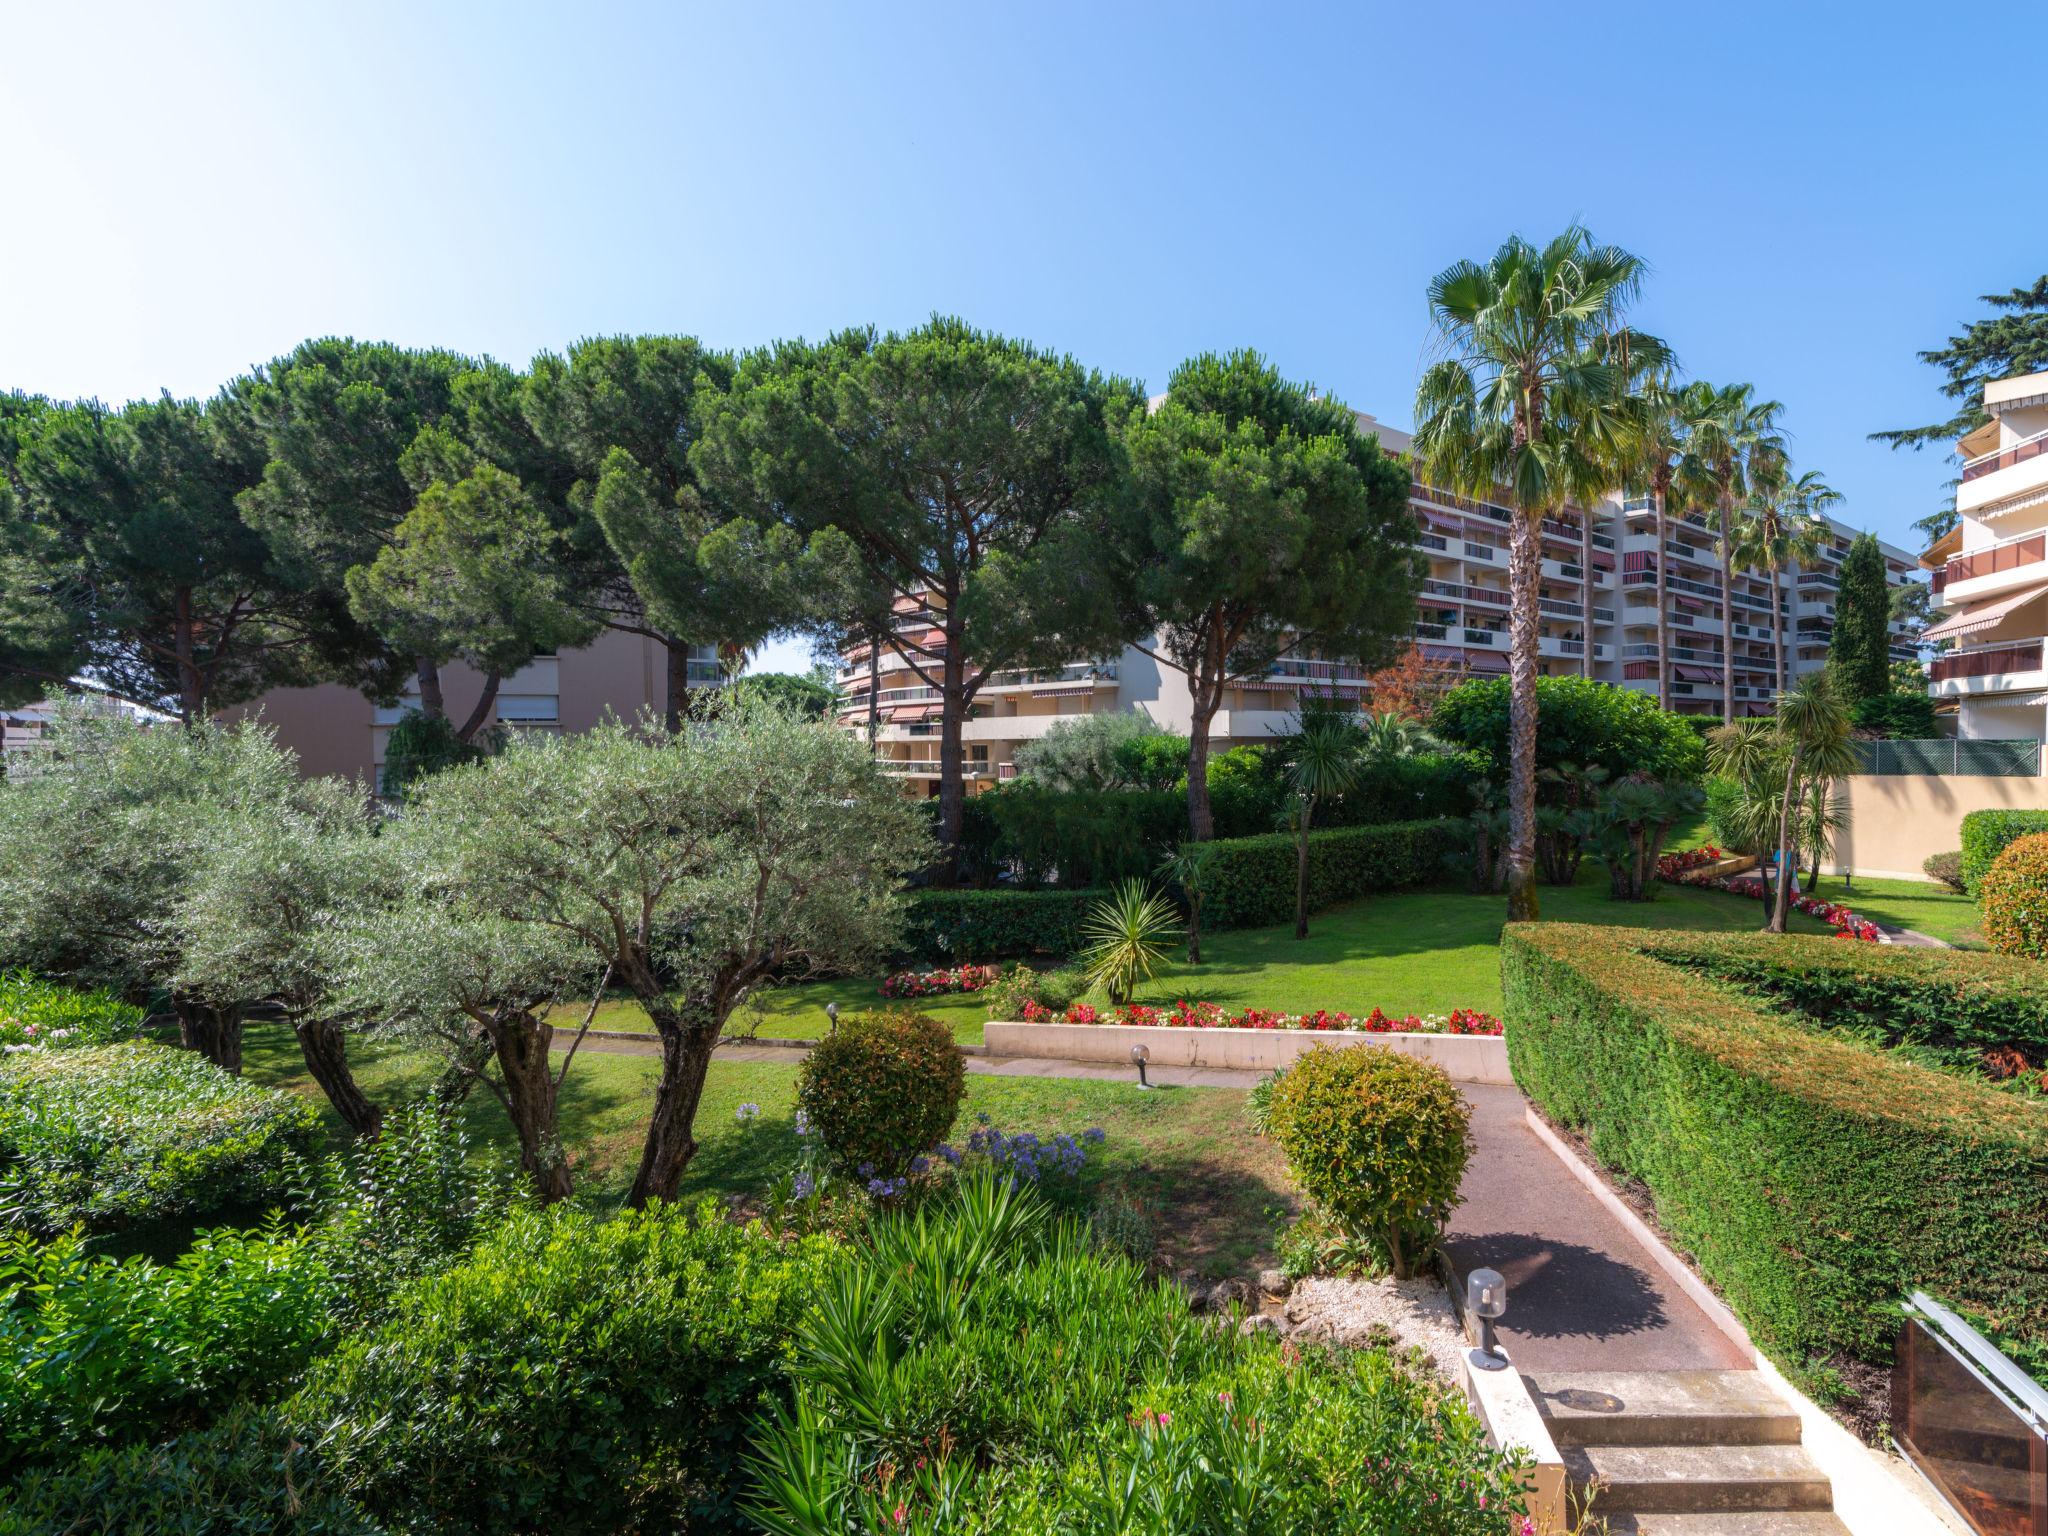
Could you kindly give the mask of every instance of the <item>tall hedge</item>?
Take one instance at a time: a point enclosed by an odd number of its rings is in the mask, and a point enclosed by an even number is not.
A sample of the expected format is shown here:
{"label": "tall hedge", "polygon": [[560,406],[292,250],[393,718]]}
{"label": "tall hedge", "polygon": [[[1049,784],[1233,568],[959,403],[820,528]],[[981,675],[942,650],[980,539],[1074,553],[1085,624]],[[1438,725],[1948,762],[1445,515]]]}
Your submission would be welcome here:
{"label": "tall hedge", "polygon": [[976,961],[1001,957],[1070,954],[1083,946],[1082,929],[1089,908],[1104,897],[1100,890],[1024,890],[986,889],[919,890],[911,895],[906,906],[900,958],[917,960]]}
{"label": "tall hedge", "polygon": [[[1668,783],[1695,783],[1705,772],[1705,738],[1686,717],[1661,709],[1650,694],[1574,675],[1537,678],[1538,719],[1537,756],[1539,769],[1569,764],[1579,768],[1599,767],[1615,778],[1640,771]],[[1432,729],[1448,743],[1486,756],[1498,774],[1505,774],[1509,760],[1509,683],[1506,677],[1469,680],[1446,692],[1433,710]]]}
{"label": "tall hedge", "polygon": [[2011,1000],[2048,986],[2048,969],[2032,963],[1842,943],[1825,938],[1697,935],[1572,925],[1510,925],[1502,938],[1508,1050],[1517,1082],[1554,1120],[1584,1132],[1598,1158],[1648,1184],[1662,1223],[1727,1299],[1763,1349],[1796,1371],[1817,1355],[1889,1360],[1899,1298],[1916,1286],[1996,1320],[2007,1335],[2035,1347],[2048,1339],[2048,1108],[1973,1080],[1939,1073],[1800,1023],[1774,1000],[1745,995],[1696,968],[1837,990],[1863,982],[1880,992]]}
{"label": "tall hedge", "polygon": [[[1438,881],[1468,848],[1469,830],[1462,821],[1443,818],[1311,832],[1309,839],[1309,907],[1314,911],[1345,900]],[[1292,918],[1295,908],[1297,838],[1290,833],[1214,841],[1213,865],[1203,903],[1203,926],[1216,929],[1278,923]]]}
{"label": "tall hedge", "polygon": [[2048,832],[2048,810],[1980,810],[1965,814],[1961,823],[1962,877],[1967,891],[1973,897],[1978,895],[1982,879],[2002,851],[2019,838],[2035,833]]}

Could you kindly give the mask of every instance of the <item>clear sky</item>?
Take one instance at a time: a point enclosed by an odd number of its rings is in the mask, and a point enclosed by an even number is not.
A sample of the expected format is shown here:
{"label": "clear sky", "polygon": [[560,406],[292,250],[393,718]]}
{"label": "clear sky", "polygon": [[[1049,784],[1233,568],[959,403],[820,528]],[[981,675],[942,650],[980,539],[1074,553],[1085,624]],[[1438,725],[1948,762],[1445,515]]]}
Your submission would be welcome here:
{"label": "clear sky", "polygon": [[1847,498],[1842,515],[1900,543],[1943,495],[1944,461],[1866,443],[1870,430],[1940,419],[1937,375],[1914,358],[1980,311],[1975,295],[2030,282],[2048,268],[2038,40],[2014,10],[1977,15],[1889,4],[1361,5],[1031,4],[52,5],[0,0],[0,132],[7,168],[0,226],[0,386],[60,395],[201,394],[312,334],[340,333],[485,352],[514,363],[596,332],[685,331],[733,348],[860,322],[903,327],[941,310],[1063,350],[1157,389],[1186,354],[1247,344],[1380,419],[1405,427],[1428,342],[1424,284],[1453,259],[1485,256],[1511,231],[1542,239],[1574,217],[1653,263],[1639,321],[1667,338],[1695,377],[1750,381],[1784,403],[1798,468],[1819,468]]}

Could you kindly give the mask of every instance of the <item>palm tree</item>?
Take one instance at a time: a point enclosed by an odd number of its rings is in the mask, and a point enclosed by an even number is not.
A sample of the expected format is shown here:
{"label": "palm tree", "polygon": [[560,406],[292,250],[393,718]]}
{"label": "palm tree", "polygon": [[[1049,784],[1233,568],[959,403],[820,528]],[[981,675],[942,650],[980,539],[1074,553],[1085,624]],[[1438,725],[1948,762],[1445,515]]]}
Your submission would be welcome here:
{"label": "palm tree", "polygon": [[1716,771],[1749,783],[1783,775],[1776,818],[1777,869],[1765,927],[1767,932],[1784,933],[1800,847],[1800,829],[1796,817],[1803,793],[1856,771],[1850,711],[1829,672],[1810,673],[1778,699],[1775,715],[1771,719],[1732,721],[1717,729],[1710,742],[1710,763]]}
{"label": "palm tree", "polygon": [[1303,715],[1300,732],[1290,745],[1289,784],[1297,798],[1295,821],[1298,841],[1295,939],[1307,938],[1307,905],[1310,826],[1317,801],[1341,796],[1355,784],[1362,764],[1360,732],[1346,718],[1331,711]]}
{"label": "palm tree", "polygon": [[1483,265],[1464,260],[1445,269],[1430,284],[1428,306],[1447,357],[1426,370],[1418,388],[1413,452],[1425,476],[1467,495],[1488,499],[1507,491],[1517,514],[1510,526],[1511,621],[1508,906],[1511,920],[1535,919],[1535,761],[1540,525],[1543,516],[1574,497],[1587,504],[1611,487],[1611,469],[1632,429],[1623,401],[1630,370],[1614,362],[1619,337],[1644,369],[1666,354],[1656,339],[1628,333],[1621,322],[1645,272],[1642,260],[1617,247],[1598,244],[1576,224],[1540,248],[1513,236]]}
{"label": "palm tree", "polygon": [[1631,397],[1635,414],[1634,451],[1622,468],[1621,482],[1626,490],[1647,493],[1652,506],[1655,543],[1654,569],[1657,646],[1657,691],[1660,708],[1671,708],[1670,629],[1668,614],[1668,513],[1673,483],[1687,449],[1688,427],[1679,409],[1679,392],[1666,369],[1643,381]]}
{"label": "palm tree", "polygon": [[1756,401],[1751,384],[1716,386],[1697,381],[1680,392],[1679,409],[1687,425],[1687,451],[1677,474],[1690,502],[1715,508],[1719,549],[1722,557],[1720,578],[1722,617],[1723,719],[1734,720],[1734,643],[1730,553],[1731,521],[1753,475],[1768,477],[1783,457],[1784,445],[1776,424],[1783,407],[1775,401]]}
{"label": "palm tree", "polygon": [[1734,569],[1766,572],[1772,597],[1775,692],[1780,697],[1785,691],[1784,626],[1786,619],[1779,577],[1788,566],[1811,564],[1831,535],[1818,510],[1842,499],[1814,470],[1802,473],[1796,480],[1788,479],[1782,465],[1751,476],[1756,485],[1731,533],[1727,564]]}

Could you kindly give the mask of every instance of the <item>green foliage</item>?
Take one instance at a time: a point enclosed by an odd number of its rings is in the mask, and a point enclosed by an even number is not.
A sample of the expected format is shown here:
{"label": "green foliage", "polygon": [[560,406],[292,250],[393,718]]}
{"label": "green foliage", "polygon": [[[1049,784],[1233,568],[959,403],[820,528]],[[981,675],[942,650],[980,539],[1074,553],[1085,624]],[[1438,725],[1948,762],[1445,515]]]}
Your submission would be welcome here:
{"label": "green foliage", "polygon": [[318,1363],[285,1415],[344,1490],[392,1527],[452,1533],[544,1529],[566,1536],[595,1536],[620,1530],[729,1529],[748,1423],[767,1401],[779,1397],[788,1338],[812,1298],[832,1251],[824,1238],[786,1244],[704,1206],[692,1216],[663,1206],[601,1220],[563,1206],[516,1214],[460,1265],[409,1288],[379,1332],[351,1339]]}
{"label": "green foliage", "polygon": [[1043,736],[1019,745],[1015,756],[1020,780],[1054,791],[1091,791],[1125,789],[1172,790],[1186,779],[1188,738],[1159,730],[1149,719],[1135,711],[1109,711],[1057,721]]}
{"label": "green foliage", "polygon": [[766,1425],[753,1458],[759,1489],[746,1513],[772,1536],[839,1536],[847,1530],[937,1533],[979,1528],[1039,1536],[1273,1536],[1313,1529],[1333,1536],[1495,1534],[1521,1503],[1509,1463],[1490,1450],[1459,1395],[1376,1350],[1287,1354],[1270,1339],[1242,1337],[1190,1314],[1183,1295],[1048,1211],[1029,1191],[969,1178],[944,1207],[877,1223],[867,1250],[823,1288],[791,1351],[797,1402]]}
{"label": "green foliage", "polygon": [[335,1481],[271,1410],[239,1408],[209,1428],[162,1442],[83,1450],[77,1459],[60,1465],[25,1468],[0,1495],[0,1536],[46,1536],[52,1532],[163,1536],[384,1536],[379,1527],[334,1488]]}
{"label": "green foliage", "polygon": [[1889,646],[1890,600],[1883,554],[1873,534],[1858,534],[1839,567],[1839,586],[1829,650],[1829,669],[1851,707],[1890,694]]}
{"label": "green foliage", "polygon": [[913,893],[907,901],[903,923],[902,952],[906,957],[960,962],[1019,955],[1068,955],[1081,948],[1086,913],[1099,897],[1092,891],[1025,891],[1006,889],[924,889]]}
{"label": "green foliage", "polygon": [[1016,962],[983,991],[989,1019],[1006,1021],[1021,1020],[1026,1002],[1033,1003],[1060,1014],[1086,994],[1090,983],[1086,972],[1078,967],[1068,966],[1052,970],[1039,970]]}
{"label": "green foliage", "polygon": [[1275,1081],[1266,1112],[1270,1131],[1286,1153],[1291,1174],[1304,1192],[1353,1232],[1368,1235],[1383,1245],[1397,1277],[1404,1277],[1429,1256],[1454,1206],[1470,1152],[1469,1110],[1445,1071],[1433,1064],[1391,1049],[1359,1047],[1309,1051]]}
{"label": "green foliage", "polygon": [[445,716],[430,716],[419,710],[406,710],[389,733],[385,761],[379,786],[381,794],[403,800],[415,782],[452,767],[485,759],[489,747],[476,741],[464,742]]}
{"label": "green foliage", "polygon": [[1923,692],[1887,692],[1858,700],[1852,707],[1852,718],[1856,729],[1878,733],[1884,739],[1907,740],[1930,740],[1937,736],[1937,728],[1933,699]]}
{"label": "green foliage", "polygon": [[203,1232],[172,1265],[89,1256],[75,1231],[41,1243],[19,1233],[0,1236],[0,1473],[23,1462],[63,1460],[97,1446],[117,1445],[197,1426],[238,1396],[275,1394],[304,1366],[330,1333],[330,1280],[319,1255],[304,1236],[274,1228],[257,1233]]}
{"label": "green foliage", "polygon": [[[1603,769],[1612,778],[1637,771],[1671,784],[1698,781],[1705,769],[1704,742],[1686,718],[1663,710],[1644,692],[1571,675],[1536,679],[1540,727],[1537,739],[1538,771],[1566,764]],[[1436,735],[1464,749],[1482,754],[1494,773],[1504,776],[1509,760],[1509,681],[1504,677],[1467,680],[1443,695],[1431,716]]]}
{"label": "green foliage", "polygon": [[163,1220],[186,1220],[231,1207],[258,1207],[283,1198],[321,1132],[319,1113],[309,1101],[234,1078],[195,1054],[138,1041],[79,1050],[14,1052],[0,1059],[0,1220],[32,1231],[50,1234],[80,1222],[96,1233]]}
{"label": "green foliage", "polygon": [[2025,836],[2048,831],[2048,810],[1981,810],[1967,813],[1960,822],[1961,872],[1967,893],[1978,896],[1981,883],[2000,853],[2013,842]]}
{"label": "green foliage", "polygon": [[829,677],[786,673],[756,673],[737,678],[729,686],[736,694],[766,698],[798,718],[813,721],[824,721],[831,712],[835,696]]}
{"label": "green foliage", "polygon": [[995,832],[987,856],[1012,866],[1022,879],[1033,884],[1053,880],[1065,887],[1097,886],[1146,875],[1186,832],[1185,802],[1174,791],[1125,789],[1057,791],[1035,782],[1020,780],[975,797],[975,815],[990,817]]}
{"label": "green foliage", "polygon": [[1083,930],[1086,944],[1081,956],[1090,984],[1102,988],[1112,1005],[1120,1006],[1129,1001],[1138,983],[1149,980],[1166,957],[1166,942],[1180,931],[1179,915],[1172,903],[1136,879],[1121,883],[1110,896],[1091,907]]}
{"label": "green foliage", "polygon": [[1985,938],[1996,952],[2039,959],[2048,958],[2048,833],[2037,833],[2015,840],[2000,853],[1982,879],[1979,886]]}
{"label": "green foliage", "polygon": [[1950,851],[1929,856],[1923,863],[1923,870],[1929,879],[1946,886],[1957,894],[1967,894],[1962,872],[1962,855],[1960,851]]}
{"label": "green foliage", "polygon": [[964,1091],[965,1064],[948,1028],[905,1008],[850,1015],[806,1054],[798,1073],[797,1098],[827,1150],[846,1168],[866,1177],[890,1178],[902,1172],[912,1158],[930,1151],[950,1134]]}
{"label": "green foliage", "polygon": [[1655,875],[1658,859],[1673,826],[1697,813],[1707,798],[1695,784],[1668,786],[1642,775],[1631,775],[1600,789],[1585,814],[1589,840],[1610,871],[1610,891],[1616,899],[1641,902],[1654,899],[1658,883]]}
{"label": "green foliage", "polygon": [[1907,1005],[1957,1021],[1987,1006],[2040,1017],[2038,968],[2033,963],[1804,937],[1684,935],[1569,925],[1509,926],[1502,939],[1508,1049],[1517,1082],[1554,1121],[1584,1132],[1599,1160],[1648,1184],[1661,1220],[1771,1356],[1795,1370],[1815,1355],[1889,1361],[1897,1323],[1894,1301],[1915,1286],[1997,1318],[2021,1339],[2048,1339],[2048,1117],[2039,1106],[1982,1081],[1935,1072],[1858,1042],[1838,1027],[1809,1028],[1781,1002],[1752,1000],[1713,978],[1769,976],[1788,996],[1834,997],[1855,1014]]}
{"label": "green foliage", "polygon": [[0,1046],[44,1046],[54,1048],[74,1048],[108,1044],[136,1033],[143,1022],[144,1012],[103,989],[81,991],[40,980],[25,968],[0,973]]}
{"label": "green foliage", "polygon": [[[1462,822],[1440,819],[1310,832],[1308,839],[1308,907],[1312,911],[1349,899],[1437,881],[1466,851],[1469,836]],[[1204,924],[1211,929],[1260,926],[1285,920],[1294,914],[1297,844],[1293,834],[1278,833],[1216,842],[1215,866],[1204,903]]]}
{"label": "green foliage", "polygon": [[[1706,782],[1706,816],[1712,843],[1727,853],[1754,854],[1769,846],[1775,837],[1775,824],[1767,825],[1757,820],[1758,801],[1748,793],[1743,782],[1730,777],[1717,775]],[[1762,804],[1774,816],[1776,807],[1767,798]]]}
{"label": "green foliage", "polygon": [[[2048,369],[2048,275],[2029,285],[1998,294],[1980,295],[1979,302],[1993,307],[1995,314],[1966,323],[1961,333],[1950,337],[1942,347],[1918,353],[1919,360],[1945,372],[1942,393],[1957,406],[1950,419],[1922,427],[1873,433],[1873,440],[1916,449],[1935,442],[1945,449],[1987,420],[1982,407],[1982,390],[1986,383]],[[1954,513],[1951,505],[1947,525],[1928,528],[1930,538],[1939,538],[1953,526]]]}

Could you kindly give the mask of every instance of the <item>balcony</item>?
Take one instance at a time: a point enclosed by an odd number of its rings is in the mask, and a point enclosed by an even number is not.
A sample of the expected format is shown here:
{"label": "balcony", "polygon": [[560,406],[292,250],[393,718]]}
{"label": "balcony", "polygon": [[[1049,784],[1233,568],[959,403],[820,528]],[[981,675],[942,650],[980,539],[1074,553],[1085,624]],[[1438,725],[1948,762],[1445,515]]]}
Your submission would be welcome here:
{"label": "balcony", "polygon": [[1937,684],[1952,682],[1964,683],[1966,687],[1953,691],[1970,691],[1966,684],[1970,680],[2009,674],[2037,673],[2042,669],[2043,643],[2040,639],[1954,650],[1936,658],[1929,666],[1930,681]]}
{"label": "balcony", "polygon": [[2036,434],[2008,447],[1967,460],[1961,468],[1960,481],[1967,482],[2043,455],[2048,453],[2048,431]]}
{"label": "balcony", "polygon": [[2040,563],[2048,556],[2048,534],[2036,532],[1951,559],[1935,576],[1936,590],[1940,592],[1947,583],[1959,583]]}

